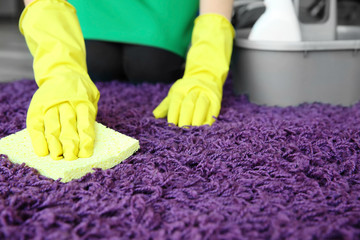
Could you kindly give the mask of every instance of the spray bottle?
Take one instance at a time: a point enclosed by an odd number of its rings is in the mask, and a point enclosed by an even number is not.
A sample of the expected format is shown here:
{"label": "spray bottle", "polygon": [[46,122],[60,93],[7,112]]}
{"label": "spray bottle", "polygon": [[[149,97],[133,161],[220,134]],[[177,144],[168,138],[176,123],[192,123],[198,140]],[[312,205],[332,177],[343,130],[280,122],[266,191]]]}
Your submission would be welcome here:
{"label": "spray bottle", "polygon": [[260,41],[301,41],[301,33],[300,26],[294,7],[292,0],[264,0],[266,8],[265,12],[259,18],[254,25],[251,31],[249,36],[249,40]]}

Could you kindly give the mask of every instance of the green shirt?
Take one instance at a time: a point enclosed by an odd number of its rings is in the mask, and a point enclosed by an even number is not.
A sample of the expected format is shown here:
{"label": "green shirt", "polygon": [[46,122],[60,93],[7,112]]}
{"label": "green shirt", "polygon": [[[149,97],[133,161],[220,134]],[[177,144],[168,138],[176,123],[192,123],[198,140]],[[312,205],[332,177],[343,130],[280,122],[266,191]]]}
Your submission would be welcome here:
{"label": "green shirt", "polygon": [[97,1],[93,0],[68,0],[76,8],[78,16],[85,40],[86,39],[111,41],[145,45],[165,49],[184,57],[190,43],[193,24],[198,12],[199,4],[199,0],[101,0]]}

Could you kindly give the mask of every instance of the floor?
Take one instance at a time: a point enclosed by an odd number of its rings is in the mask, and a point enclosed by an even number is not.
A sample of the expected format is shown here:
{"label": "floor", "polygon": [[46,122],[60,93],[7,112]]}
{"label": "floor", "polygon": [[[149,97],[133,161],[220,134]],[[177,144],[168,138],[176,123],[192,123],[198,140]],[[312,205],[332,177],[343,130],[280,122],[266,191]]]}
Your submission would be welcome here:
{"label": "floor", "polygon": [[32,66],[32,57],[30,53],[27,48],[24,38],[21,34],[18,29],[18,23],[17,19],[0,19],[0,82],[8,82],[23,79],[34,79],[33,75]]}

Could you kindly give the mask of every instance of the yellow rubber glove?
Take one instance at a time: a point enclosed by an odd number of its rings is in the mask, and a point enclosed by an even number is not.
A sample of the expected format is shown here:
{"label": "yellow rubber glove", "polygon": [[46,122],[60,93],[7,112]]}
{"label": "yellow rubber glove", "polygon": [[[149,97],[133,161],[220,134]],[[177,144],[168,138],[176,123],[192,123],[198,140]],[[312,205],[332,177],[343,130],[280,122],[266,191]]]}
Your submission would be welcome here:
{"label": "yellow rubber glove", "polygon": [[90,157],[93,153],[95,136],[94,127],[97,111],[97,104],[100,96],[99,92],[87,74],[85,46],[84,41],[75,10],[70,4],[63,0],[36,0],[25,8],[20,18],[19,27],[26,40],[28,47],[34,58],[33,66],[36,82],[39,87],[33,96],[27,114],[27,126],[35,152],[38,156],[46,156],[50,153],[51,157],[56,160],[64,157],[67,160],[73,160],[79,157]]}
{"label": "yellow rubber glove", "polygon": [[224,16],[210,13],[199,16],[195,21],[192,37],[192,44],[187,56],[185,72],[184,76],[173,84],[167,96],[152,113],[157,118],[167,117],[168,122],[180,126],[191,125],[196,126],[208,124],[210,125],[216,120],[213,118],[218,116],[220,111],[221,105],[223,86],[228,73],[232,50],[233,40],[235,33],[231,24]]}

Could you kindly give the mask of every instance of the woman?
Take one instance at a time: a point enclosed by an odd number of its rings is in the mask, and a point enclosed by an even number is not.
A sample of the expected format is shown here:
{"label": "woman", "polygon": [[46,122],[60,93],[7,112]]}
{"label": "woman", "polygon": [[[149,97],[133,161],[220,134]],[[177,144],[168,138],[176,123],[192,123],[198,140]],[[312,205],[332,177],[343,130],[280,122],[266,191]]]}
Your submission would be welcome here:
{"label": "woman", "polygon": [[[83,0],[70,1],[77,7],[80,24],[74,7],[64,0],[24,0],[26,7],[22,14],[19,24],[20,29],[34,58],[34,69],[35,79],[39,87],[31,101],[27,116],[27,126],[35,152],[39,156],[50,154],[53,159],[64,158],[68,160],[92,156],[95,136],[94,127],[97,111],[97,105],[100,95],[90,77],[99,80],[117,79],[134,82],[169,82],[177,80],[171,88],[167,96],[152,113],[157,118],[167,117],[168,122],[179,126],[212,124],[220,111],[223,85],[228,72],[234,34],[230,21],[233,0],[181,0],[168,0],[167,2],[155,0],[113,1],[98,1],[95,6],[93,1]],[[84,36],[86,40],[88,53],[88,70],[87,68]],[[186,53],[185,72],[181,72]],[[196,18],[199,7],[201,12]],[[187,50],[191,38],[191,47]]]}

